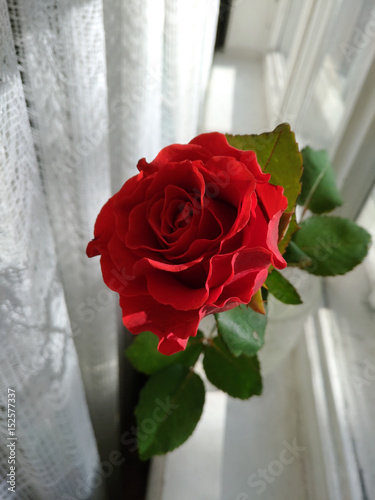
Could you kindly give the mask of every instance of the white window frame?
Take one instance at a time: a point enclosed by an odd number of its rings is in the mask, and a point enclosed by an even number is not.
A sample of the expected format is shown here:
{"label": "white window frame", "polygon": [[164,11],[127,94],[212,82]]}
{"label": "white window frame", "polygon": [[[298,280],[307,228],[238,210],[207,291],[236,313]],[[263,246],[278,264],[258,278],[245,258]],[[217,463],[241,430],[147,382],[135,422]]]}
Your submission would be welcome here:
{"label": "white window frame", "polygon": [[273,35],[270,41],[270,54],[265,61],[265,79],[266,97],[270,121],[274,126],[279,122],[281,117],[292,119],[298,115],[302,107],[307,88],[313,71],[316,58],[318,53],[332,12],[338,0],[307,0],[296,30],[294,45],[290,55],[290,63],[287,68],[284,88],[280,89],[277,79],[280,73],[277,68],[278,63],[272,55],[275,42],[279,37],[282,24],[282,16],[286,15],[287,0],[281,0],[280,7],[274,19],[272,31]]}

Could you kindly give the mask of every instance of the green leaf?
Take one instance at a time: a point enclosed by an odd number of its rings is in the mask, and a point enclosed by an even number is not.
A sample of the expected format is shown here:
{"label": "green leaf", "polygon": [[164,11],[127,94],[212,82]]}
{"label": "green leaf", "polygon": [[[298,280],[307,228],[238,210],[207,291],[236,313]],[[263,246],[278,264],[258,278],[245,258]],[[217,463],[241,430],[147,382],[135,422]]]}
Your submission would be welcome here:
{"label": "green leaf", "polygon": [[160,353],[157,349],[158,341],[158,337],[151,332],[143,332],[137,335],[133,343],[126,351],[126,355],[134,367],[139,371],[149,375],[154,373],[167,366],[178,363],[189,367],[195,364],[203,348],[202,340],[203,336],[202,332],[198,331],[196,337],[191,337],[185,350],[169,356]]}
{"label": "green leaf", "polygon": [[299,262],[298,254],[311,260],[311,264],[305,263],[305,269],[312,274],[324,276],[342,275],[350,271],[361,262],[367,254],[371,239],[368,232],[353,222],[344,218],[325,216],[315,216],[311,217],[301,224],[301,228],[294,236],[292,241],[287,250],[286,254],[288,263]]}
{"label": "green leaf", "polygon": [[271,178],[270,182],[275,185],[279,185],[284,187],[284,193],[288,200],[287,212],[293,212],[301,187],[300,180],[302,173],[302,157],[295,139],[295,135],[291,130],[289,124],[279,124],[273,132],[256,135],[226,135],[228,143],[235,148],[243,150],[251,150],[255,152],[259,163],[263,171],[271,174]]}
{"label": "green leaf", "polygon": [[203,364],[208,380],[217,387],[233,397],[243,399],[247,399],[254,395],[260,395],[262,391],[262,382],[259,362],[256,356],[249,357],[243,355],[236,357],[229,351],[221,337],[215,337],[210,346],[206,347]]}
{"label": "green leaf", "polygon": [[301,304],[302,302],[300,296],[294,286],[278,271],[275,268],[268,276],[265,283],[268,288],[269,292],[277,299],[282,302],[286,304]]}
{"label": "green leaf", "polygon": [[314,213],[323,213],[328,212],[337,207],[342,205],[343,201],[336,184],[334,171],[330,162],[328,154],[326,150],[316,151],[309,147],[302,149],[303,163],[302,188],[301,193],[297,201],[298,205],[303,205],[308,208]]}
{"label": "green leaf", "polygon": [[201,378],[187,367],[180,365],[173,365],[165,368],[152,376],[141,390],[139,402],[135,410],[138,429],[137,434],[140,458],[145,461],[154,455],[163,454],[173,450],[186,441],[194,430],[201,416],[205,398],[205,389]]}
{"label": "green leaf", "polygon": [[305,253],[291,240],[284,255],[284,257],[289,266],[296,266],[302,269],[306,269],[312,265],[312,259]]}
{"label": "green leaf", "polygon": [[264,337],[267,320],[267,316],[254,311],[253,309],[245,305],[241,305],[235,308],[215,315],[219,332],[228,348],[235,357],[243,354],[247,356],[254,356],[264,343]]}

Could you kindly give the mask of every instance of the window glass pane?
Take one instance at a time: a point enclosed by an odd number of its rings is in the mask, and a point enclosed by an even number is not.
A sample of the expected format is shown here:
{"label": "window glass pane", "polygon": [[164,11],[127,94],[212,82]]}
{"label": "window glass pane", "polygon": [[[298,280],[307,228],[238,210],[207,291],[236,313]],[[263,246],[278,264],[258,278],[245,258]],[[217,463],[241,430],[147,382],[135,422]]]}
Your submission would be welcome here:
{"label": "window glass pane", "polygon": [[282,24],[276,45],[274,50],[280,53],[287,67],[289,56],[290,56],[295,38],[296,29],[305,5],[307,0],[289,0],[285,12]]}
{"label": "window glass pane", "polygon": [[280,8],[274,19],[275,24],[273,28],[274,32],[271,36],[273,38],[268,55],[268,60],[271,61],[273,77],[275,80],[273,87],[276,93],[275,99],[278,101],[281,99],[286,87],[287,87],[291,69],[293,66],[300,42],[301,36],[303,35],[304,19],[310,7],[311,0],[281,0]]}
{"label": "window glass pane", "polygon": [[338,0],[332,15],[315,68],[298,124],[299,129],[305,138],[310,144],[330,150],[341,126],[345,118],[346,113],[353,101],[370,65],[375,46],[375,8],[373,0],[358,0],[354,2],[350,0]]}

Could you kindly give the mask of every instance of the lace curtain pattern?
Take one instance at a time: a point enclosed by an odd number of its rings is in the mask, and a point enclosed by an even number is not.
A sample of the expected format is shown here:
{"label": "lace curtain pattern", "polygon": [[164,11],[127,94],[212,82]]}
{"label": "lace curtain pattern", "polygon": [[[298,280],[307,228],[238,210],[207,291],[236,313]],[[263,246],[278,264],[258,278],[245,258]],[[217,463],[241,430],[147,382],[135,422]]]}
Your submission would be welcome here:
{"label": "lace curtain pattern", "polygon": [[[95,218],[100,208],[128,177],[136,173],[136,161],[143,156],[150,159],[167,143],[190,140],[196,133],[212,57],[219,0],[192,1],[180,0],[107,0],[0,0],[0,472],[0,498],[14,498],[18,500],[104,498],[106,494],[100,463],[118,448],[119,348],[118,310],[115,296],[103,285],[97,261],[85,258],[85,247],[91,237]],[[8,389],[14,390],[16,397],[16,494],[8,492],[7,476],[9,472]]]}

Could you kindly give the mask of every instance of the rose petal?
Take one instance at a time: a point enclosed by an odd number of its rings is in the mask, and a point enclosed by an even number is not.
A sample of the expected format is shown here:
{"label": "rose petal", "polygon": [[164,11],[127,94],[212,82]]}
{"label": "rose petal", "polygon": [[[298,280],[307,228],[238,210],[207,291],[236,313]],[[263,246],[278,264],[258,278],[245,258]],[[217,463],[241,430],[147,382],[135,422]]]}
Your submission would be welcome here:
{"label": "rose petal", "polygon": [[[211,197],[216,198],[230,206],[236,207],[237,213],[237,218],[231,230],[232,233],[240,231],[248,221],[250,216],[252,203],[252,194],[256,186],[256,182],[254,176],[241,164],[230,158],[217,156],[209,160],[205,168],[202,168],[203,175],[205,176],[206,186],[211,186]],[[232,164],[237,164],[241,166],[235,173],[229,174]]]}
{"label": "rose petal", "polygon": [[147,274],[147,282],[148,290],[152,297],[163,305],[169,305],[178,310],[186,311],[199,308],[204,304],[208,296],[206,288],[196,289],[186,286],[179,281],[176,274],[172,275],[161,271],[154,271],[153,273]]}
{"label": "rose petal", "polygon": [[275,213],[286,210],[288,202],[287,198],[283,194],[284,190],[283,187],[270,184],[258,184],[256,188],[256,192],[258,200],[258,203],[262,204],[264,211],[268,216],[268,221],[273,217]]}
{"label": "rose petal", "polygon": [[95,238],[89,242],[87,246],[86,253],[88,257],[93,257],[99,255],[108,242],[114,232],[115,228],[115,220],[113,212],[113,208],[115,201],[115,196],[111,197],[102,208],[96,220],[94,228],[94,234]]}
{"label": "rose petal", "polygon": [[134,250],[144,248],[151,250],[158,251],[160,246],[157,238],[153,230],[148,221],[147,212],[148,202],[145,202],[133,208],[129,214],[129,223],[124,242],[127,247]]}
{"label": "rose petal", "polygon": [[124,296],[130,296],[143,294],[147,293],[147,283],[144,276],[134,276],[133,274],[126,271],[125,267],[117,269],[114,263],[111,259],[109,252],[104,252],[100,261],[104,282],[110,289]]}
{"label": "rose petal", "polygon": [[200,319],[200,314],[199,310],[187,311],[177,311],[170,306],[160,304],[151,297],[147,295],[132,297],[126,297],[120,296],[120,303],[123,313],[123,322],[125,326],[132,333],[137,334],[143,331],[151,331],[161,339],[171,334],[180,339],[187,339],[192,336],[196,335]]}
{"label": "rose petal", "polygon": [[146,257],[140,259],[134,266],[134,270],[136,274],[144,274],[155,269],[159,269],[164,271],[173,272],[179,272],[188,269],[204,259],[204,255],[202,255],[196,259],[190,261],[185,263],[178,263],[174,264],[165,260],[157,260]]}
{"label": "rose petal", "polygon": [[261,169],[257,161],[256,155],[254,151],[242,151],[230,146],[224,134],[215,132],[211,133],[201,134],[188,143],[203,146],[210,154],[210,156],[227,156],[232,157],[238,160],[242,163],[246,165],[247,169],[251,172],[258,182],[267,182],[270,178],[270,174],[264,174]]}
{"label": "rose petal", "polygon": [[133,267],[134,263],[137,259],[132,253],[114,233],[107,245],[101,246],[101,256],[100,263],[104,282],[112,290],[118,293],[127,295],[147,293],[146,281],[143,276],[136,276],[133,272]]}
{"label": "rose petal", "polygon": [[207,201],[205,205],[206,210],[210,212],[215,217],[217,225],[219,225],[221,229],[220,234],[224,240],[230,237],[231,230],[235,224],[237,213],[236,208],[218,199],[214,199],[206,198]]}
{"label": "rose petal", "polygon": [[230,303],[236,304],[243,303],[247,304],[253,295],[264,283],[268,275],[268,269],[262,269],[257,271],[250,271],[235,281],[224,287],[223,292],[215,302],[215,306],[220,309],[224,308]]}
{"label": "rose petal", "polygon": [[192,161],[197,160],[207,161],[211,156],[206,149],[198,145],[191,144],[173,144],[168,146],[161,150],[154,160],[148,164],[145,160],[139,166],[140,169],[163,169],[164,171],[165,166],[172,162],[182,162],[188,160]]}
{"label": "rose petal", "polygon": [[261,207],[263,214],[266,213],[269,221],[268,224],[266,242],[267,246],[273,254],[272,263],[277,269],[283,269],[287,265],[278,248],[279,232],[279,225],[280,219],[287,206],[288,202],[287,198],[283,195],[283,188],[280,186],[276,186],[269,184],[265,184],[263,185],[258,185],[256,190],[258,198],[258,205]]}
{"label": "rose petal", "polygon": [[145,200],[145,194],[149,186],[152,182],[153,176],[146,178],[142,172],[137,175],[127,180],[119,191],[115,196],[116,198],[114,208],[115,213],[119,216],[123,215],[127,216],[130,210],[137,205]]}
{"label": "rose petal", "polygon": [[200,161],[194,162],[185,159],[184,161],[166,164],[163,169],[158,170],[155,174],[150,177],[151,181],[145,194],[144,200],[151,199],[156,194],[161,195],[167,186],[174,186],[182,188],[187,193],[204,193],[204,180],[200,171],[201,163]]}
{"label": "rose petal", "polygon": [[166,336],[161,338],[158,345],[158,351],[165,355],[171,355],[176,353],[185,349],[189,339],[181,339],[172,333],[170,333]]}
{"label": "rose petal", "polygon": [[272,263],[275,268],[280,269],[284,269],[287,265],[286,261],[282,256],[278,248],[278,237],[279,233],[278,229],[279,227],[279,223],[283,210],[281,210],[274,215],[269,223],[268,227],[267,238],[267,244],[268,248],[272,251]]}

